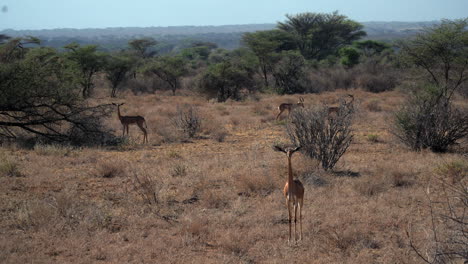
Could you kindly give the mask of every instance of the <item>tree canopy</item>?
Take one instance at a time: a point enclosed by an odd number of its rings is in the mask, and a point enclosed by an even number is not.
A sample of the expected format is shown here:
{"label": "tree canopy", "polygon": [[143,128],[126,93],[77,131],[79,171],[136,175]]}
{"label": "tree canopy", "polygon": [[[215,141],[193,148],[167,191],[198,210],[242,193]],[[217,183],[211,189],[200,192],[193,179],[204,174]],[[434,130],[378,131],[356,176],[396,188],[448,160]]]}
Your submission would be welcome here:
{"label": "tree canopy", "polygon": [[[82,100],[71,66],[61,55],[51,48],[36,48],[32,49],[23,49],[24,56],[0,62],[0,137],[16,138],[23,133],[31,133],[47,140],[60,141],[65,141],[78,144],[95,143],[102,143],[107,134],[101,125],[100,119],[108,114],[106,105],[89,106]],[[15,43],[7,43],[0,46],[1,53],[8,49],[8,45],[16,45],[16,40],[11,40]]]}
{"label": "tree canopy", "polygon": [[286,15],[287,19],[285,22],[279,22],[277,28],[289,33],[294,37],[297,47],[303,56],[307,59],[312,59],[321,60],[326,58],[327,56],[336,54],[339,48],[345,45],[348,45],[366,35],[366,33],[362,30],[363,26],[357,22],[349,19],[343,15],[339,15],[337,11],[329,14],[321,13],[302,13],[295,15]]}

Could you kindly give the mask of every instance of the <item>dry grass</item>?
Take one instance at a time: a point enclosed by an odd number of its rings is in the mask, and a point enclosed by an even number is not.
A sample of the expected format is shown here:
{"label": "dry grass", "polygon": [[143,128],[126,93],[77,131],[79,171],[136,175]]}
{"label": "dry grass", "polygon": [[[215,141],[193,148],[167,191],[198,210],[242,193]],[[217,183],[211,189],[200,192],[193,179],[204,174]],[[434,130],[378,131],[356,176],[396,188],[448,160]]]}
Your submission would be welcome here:
{"label": "dry grass", "polygon": [[[437,178],[442,176],[454,183],[466,182],[466,156],[457,153],[435,154],[428,152],[411,152],[396,141],[388,131],[389,117],[402,100],[398,92],[369,93],[357,90],[304,95],[305,105],[336,104],[345,93],[353,93],[359,110],[353,125],[354,139],[348,151],[337,164],[334,172],[324,172],[312,161],[299,154],[293,158],[294,174],[299,175],[305,186],[303,217],[304,240],[293,246],[287,246],[288,225],[286,204],[282,193],[287,173],[287,159],[271,149],[271,144],[287,141],[284,125],[285,121],[275,122],[276,106],[282,102],[296,102],[298,97],[262,95],[255,99],[241,102],[212,103],[194,96],[173,96],[162,94],[141,96],[119,95],[126,102],[123,112],[128,115],[137,114],[146,117],[149,129],[149,144],[141,145],[142,133],[135,127],[131,127],[127,146],[115,149],[73,149],[43,146],[30,150],[5,146],[1,148],[0,173],[19,171],[22,177],[0,177],[0,232],[5,239],[0,239],[0,263],[39,262],[44,263],[280,263],[292,260],[298,263],[416,263],[421,262],[409,246],[405,230],[410,223],[426,224],[424,209],[421,205],[426,199],[427,188]],[[203,119],[200,137],[184,143],[169,124],[179,104],[195,105]],[[121,126],[115,115],[108,123],[120,135]],[[8,169],[6,160],[17,169]],[[368,136],[378,135],[377,142]]]}

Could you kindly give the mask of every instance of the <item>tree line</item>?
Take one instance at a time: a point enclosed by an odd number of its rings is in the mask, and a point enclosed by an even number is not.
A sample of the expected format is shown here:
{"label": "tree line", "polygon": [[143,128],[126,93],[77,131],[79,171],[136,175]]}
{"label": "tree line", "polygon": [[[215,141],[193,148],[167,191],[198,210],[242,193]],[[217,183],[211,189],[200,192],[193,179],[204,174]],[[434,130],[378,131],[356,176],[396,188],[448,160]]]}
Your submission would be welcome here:
{"label": "tree line", "polygon": [[[87,99],[92,96],[97,75],[105,77],[110,87],[109,96],[114,97],[130,83],[150,78],[159,80],[162,89],[169,89],[174,94],[181,88],[191,89],[219,102],[223,102],[229,99],[240,100],[247,94],[258,92],[269,92],[281,94],[307,93],[333,89],[359,87],[376,92],[392,89],[403,82],[400,74],[391,74],[402,69],[422,70],[432,76],[426,81],[440,88],[436,96],[450,100],[451,94],[466,82],[466,73],[463,59],[466,51],[466,20],[444,21],[432,31],[425,32],[421,37],[392,46],[383,42],[363,39],[366,35],[362,25],[337,12],[329,13],[302,13],[288,16],[273,29],[242,34],[242,47],[233,50],[221,49],[216,43],[193,40],[187,41],[176,50],[152,38],[140,38],[129,41],[126,48],[111,52],[104,51],[97,45],[82,45],[70,42],[61,49],[40,46],[40,41],[35,37],[19,38],[10,38],[4,35],[0,35],[0,134],[4,137],[15,138],[17,129],[33,133],[52,140],[71,141],[74,137],[93,134],[98,142],[109,138],[109,133],[102,133],[99,120],[109,113],[109,105],[90,106]],[[442,40],[448,42],[440,45],[441,61],[429,54],[438,54],[431,50],[425,51],[428,55],[422,58],[419,51],[411,50],[424,45],[419,42],[435,43]],[[445,73],[441,68],[447,61],[454,62],[445,68]],[[190,80],[190,87],[183,87],[183,80]],[[450,44],[458,40],[456,47]],[[438,78],[438,73],[446,77]]]}

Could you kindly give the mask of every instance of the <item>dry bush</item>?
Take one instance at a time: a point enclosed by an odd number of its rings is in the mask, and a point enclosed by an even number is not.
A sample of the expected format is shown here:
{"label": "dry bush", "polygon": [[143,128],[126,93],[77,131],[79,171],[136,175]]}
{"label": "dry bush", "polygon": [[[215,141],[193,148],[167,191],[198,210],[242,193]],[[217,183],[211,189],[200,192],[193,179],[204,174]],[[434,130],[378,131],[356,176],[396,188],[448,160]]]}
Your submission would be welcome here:
{"label": "dry bush", "polygon": [[245,256],[252,245],[248,235],[244,234],[241,230],[228,230],[219,238],[219,244],[224,251],[229,254],[232,254],[236,256],[241,257]]}
{"label": "dry bush", "polygon": [[15,227],[24,230],[32,229],[37,230],[42,228],[46,228],[50,225],[54,225],[55,221],[58,217],[57,212],[53,206],[43,201],[37,200],[30,200],[19,204],[16,209],[14,217],[14,223]]}
{"label": "dry bush", "polygon": [[442,164],[436,168],[435,172],[442,177],[443,177],[448,180],[451,184],[455,184],[463,180],[468,174],[468,161],[456,160],[454,161],[446,162]]}
{"label": "dry bush", "polygon": [[372,112],[381,112],[382,110],[381,103],[380,105],[380,100],[376,99],[371,99],[364,104],[364,108]]}
{"label": "dry bush", "polygon": [[13,161],[9,158],[3,157],[0,156],[1,159],[0,164],[0,176],[11,177],[20,177],[24,175],[21,173],[19,164],[17,162]]}
{"label": "dry bush", "polygon": [[37,143],[39,144],[35,144],[34,148],[35,152],[39,155],[52,156],[68,156],[72,153],[73,149],[71,146],[62,145],[54,144],[47,144]]}
{"label": "dry bush", "polygon": [[209,209],[222,209],[228,207],[230,200],[229,194],[224,190],[220,189],[219,190],[213,189],[208,189],[203,192],[201,199],[202,206]]}
{"label": "dry bush", "polygon": [[387,187],[387,182],[384,177],[380,176],[382,177],[368,177],[367,179],[356,182],[353,186],[356,191],[362,195],[367,196],[374,196],[383,192],[386,191]]}
{"label": "dry bush", "polygon": [[96,177],[105,178],[111,178],[125,176],[126,174],[126,170],[125,172],[126,165],[122,160],[118,161],[115,160],[111,161],[104,161],[96,164],[95,175]]}
{"label": "dry bush", "polygon": [[450,146],[457,144],[457,141],[465,138],[468,134],[468,109],[457,109],[452,103],[450,98],[445,98],[438,89],[436,90],[432,87],[425,87],[424,89],[410,96],[403,106],[395,115],[395,124],[394,133],[402,143],[414,150],[429,149],[435,152],[446,152]]}
{"label": "dry bush", "polygon": [[453,184],[448,180],[451,177],[444,173],[430,180],[425,202],[419,204],[418,209],[413,211],[414,218],[407,232],[410,246],[419,258],[427,263],[462,263],[468,259],[468,239],[466,227],[467,225],[466,213],[468,209],[468,187],[466,173],[460,182]]}
{"label": "dry bush", "polygon": [[379,139],[379,135],[375,134],[368,134],[366,137],[366,139],[370,142],[376,143],[380,141]]}
{"label": "dry bush", "polygon": [[164,185],[162,182],[158,182],[154,177],[148,175],[147,171],[141,171],[133,170],[132,173],[133,178],[132,179],[133,191],[135,191],[138,196],[143,200],[143,202],[149,205],[160,205],[161,201],[160,195],[161,191],[164,187]]}
{"label": "dry bush", "polygon": [[[178,130],[174,127],[172,121],[168,118],[161,117],[156,121],[156,125],[157,124],[153,130],[156,134],[155,136],[151,136],[153,142],[155,140],[160,142],[161,143],[169,143],[178,142],[182,141],[185,136]],[[156,139],[154,139],[155,137],[156,136]]]}
{"label": "dry bush", "polygon": [[172,168],[170,174],[174,177],[182,177],[187,175],[187,166],[184,164],[180,163],[176,163]]}
{"label": "dry bush", "polygon": [[248,195],[248,196],[257,194],[264,196],[268,195],[277,189],[277,185],[272,178],[271,175],[267,175],[266,173],[256,172],[247,173],[241,174],[236,177],[235,184],[239,193],[244,195]]}
{"label": "dry bush", "polygon": [[189,105],[186,105],[182,107],[178,107],[176,116],[172,120],[173,126],[183,133],[186,137],[190,138],[194,138],[196,134],[200,132],[201,124],[201,118],[199,114],[197,109]]}
{"label": "dry bush", "polygon": [[391,171],[388,175],[385,176],[390,177],[390,180],[393,187],[408,187],[414,184],[415,182],[414,174],[412,173],[405,172],[401,170],[393,170],[395,171]]}
{"label": "dry bush", "polygon": [[358,250],[364,249],[362,248],[376,249],[380,248],[379,242],[374,239],[372,234],[367,232],[364,230],[360,230],[356,228],[350,227],[343,227],[326,233],[322,236],[329,248],[335,248],[345,253],[353,249]]}
{"label": "dry bush", "polygon": [[293,143],[298,146],[302,146],[302,152],[311,158],[319,160],[322,166],[325,170],[332,169],[348,148],[352,140],[351,127],[352,115],[354,111],[352,105],[349,105],[342,101],[337,114],[332,116],[328,116],[328,108],[324,107],[317,109],[298,109],[291,113],[290,120],[287,125],[287,131],[290,138]]}
{"label": "dry bush", "polygon": [[105,229],[108,225],[112,216],[106,208],[95,204],[91,202],[82,200],[73,192],[65,191],[43,200],[34,200],[23,203],[18,207],[15,217],[15,223],[17,227],[24,230],[28,229],[39,230],[45,230],[59,233],[70,232],[75,230],[82,229],[89,231],[94,231],[100,229]]}
{"label": "dry bush", "polygon": [[229,134],[224,128],[219,128],[211,132],[211,138],[218,142],[224,142],[226,138]]}

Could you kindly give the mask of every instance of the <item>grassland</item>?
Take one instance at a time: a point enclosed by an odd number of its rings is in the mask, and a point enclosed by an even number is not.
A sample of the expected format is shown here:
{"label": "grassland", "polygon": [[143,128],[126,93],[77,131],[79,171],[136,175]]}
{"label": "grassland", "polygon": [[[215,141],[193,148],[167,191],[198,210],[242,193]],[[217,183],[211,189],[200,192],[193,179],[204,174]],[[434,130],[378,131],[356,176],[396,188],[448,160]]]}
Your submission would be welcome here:
{"label": "grassland", "polygon": [[[141,132],[134,126],[130,128],[130,136],[122,146],[108,148],[74,148],[61,146],[37,145],[32,149],[25,149],[16,144],[5,145],[0,148],[0,263],[307,263],[417,263],[422,262],[409,245],[408,233],[422,249],[430,246],[424,231],[430,230],[428,204],[429,193],[441,178],[464,182],[468,173],[467,146],[462,144],[450,153],[438,154],[427,151],[413,152],[401,145],[391,133],[392,113],[397,110],[404,97],[397,91],[375,94],[354,90],[304,95],[306,106],[321,104],[337,104],[340,97],[350,92],[355,96],[357,109],[353,127],[354,141],[333,172],[325,172],[313,161],[300,154],[293,156],[294,173],[303,181],[306,190],[303,213],[304,240],[290,247],[287,242],[288,228],[286,204],[281,191],[287,176],[287,161],[285,155],[272,151],[273,143],[288,142],[283,121],[275,121],[276,107],[283,102],[297,102],[297,96],[261,95],[239,102],[214,103],[193,95],[173,96],[162,94],[136,96],[126,95],[114,101],[126,102],[121,111],[127,115],[139,114],[145,117],[149,128],[149,144],[143,145]],[[202,120],[201,132],[196,139],[186,139],[172,125],[171,119],[176,115],[177,107],[185,104],[195,106]],[[116,113],[107,123],[120,135],[121,127]],[[467,99],[458,98],[458,104],[467,106]]]}

